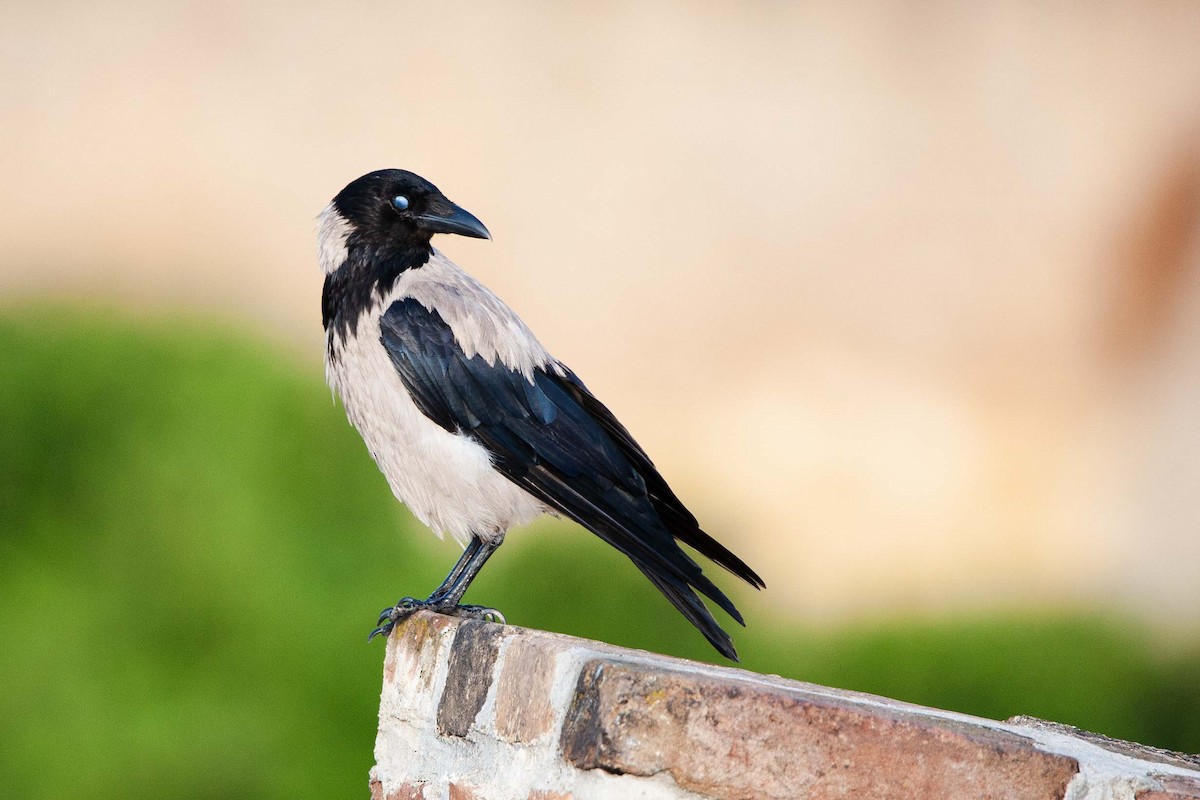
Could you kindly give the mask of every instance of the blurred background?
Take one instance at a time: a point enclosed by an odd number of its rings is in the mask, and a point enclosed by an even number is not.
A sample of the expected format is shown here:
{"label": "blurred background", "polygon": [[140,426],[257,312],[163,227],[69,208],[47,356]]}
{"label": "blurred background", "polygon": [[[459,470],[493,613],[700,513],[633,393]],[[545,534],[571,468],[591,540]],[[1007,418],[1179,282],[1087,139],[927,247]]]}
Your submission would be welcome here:
{"label": "blurred background", "polygon": [[[379,607],[434,588],[458,554],[406,516],[323,384],[314,216],[345,183],[370,169],[399,166],[422,173],[490,226],[494,242],[448,239],[439,246],[498,292],[628,425],[708,528],[760,571],[770,588],[755,595],[718,574],[750,621],[734,634],[747,668],[993,717],[1029,713],[1164,747],[1200,752],[1200,47],[1200,4],[1154,4],[530,3],[503,5],[49,1],[0,7],[0,372],[0,796],[13,797],[319,798],[366,795],[383,647],[364,643]],[[503,608],[511,622],[711,661],[718,657],[624,559],[578,528],[550,521],[513,534],[467,597]]]}

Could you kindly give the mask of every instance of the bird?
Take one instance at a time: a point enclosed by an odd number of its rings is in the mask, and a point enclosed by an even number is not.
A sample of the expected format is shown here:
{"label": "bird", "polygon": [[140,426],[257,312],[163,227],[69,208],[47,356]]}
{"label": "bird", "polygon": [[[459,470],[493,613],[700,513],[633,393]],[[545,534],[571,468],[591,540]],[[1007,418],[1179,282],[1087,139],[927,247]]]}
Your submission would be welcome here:
{"label": "bird", "polygon": [[424,601],[407,596],[382,611],[368,638],[389,634],[398,623],[422,609],[455,616],[505,622],[498,609],[459,603],[472,580],[505,539],[507,532],[546,514],[571,519],[625,555],[723,657],[738,660],[733,642],[700,597],[706,597],[744,627],[743,615],[680,545],[684,544],[757,589],[766,588],[760,575],[701,528],[630,433],[565,364],[553,357],[509,306],[430,243],[436,233],[490,240],[491,234],[477,217],[450,201],[436,186],[411,171],[386,169],[365,174],[346,185],[318,215],[318,261],[324,276],[322,299],[326,378],[398,500],[439,536],[448,534],[465,548],[443,583]]}

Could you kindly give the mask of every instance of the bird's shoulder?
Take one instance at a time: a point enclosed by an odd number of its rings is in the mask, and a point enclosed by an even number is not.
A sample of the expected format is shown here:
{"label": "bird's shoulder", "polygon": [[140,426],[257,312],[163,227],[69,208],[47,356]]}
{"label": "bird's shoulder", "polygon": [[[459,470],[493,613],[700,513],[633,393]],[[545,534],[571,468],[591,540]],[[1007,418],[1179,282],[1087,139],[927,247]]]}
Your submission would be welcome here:
{"label": "bird's shoulder", "polygon": [[418,269],[411,270],[400,277],[382,304],[384,312],[381,324],[385,326],[427,326],[435,320],[447,329],[455,344],[468,359],[478,355],[490,364],[500,365],[528,376],[535,370],[555,364],[554,359],[516,312],[483,284],[436,250],[428,262]]}

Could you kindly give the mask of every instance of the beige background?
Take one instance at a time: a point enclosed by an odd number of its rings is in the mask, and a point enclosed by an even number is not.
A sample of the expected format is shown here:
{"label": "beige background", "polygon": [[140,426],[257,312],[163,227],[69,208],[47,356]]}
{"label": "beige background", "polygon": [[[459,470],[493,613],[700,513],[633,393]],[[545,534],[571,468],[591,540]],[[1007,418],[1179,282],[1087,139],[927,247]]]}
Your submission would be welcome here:
{"label": "beige background", "polygon": [[499,292],[629,425],[712,530],[743,553],[772,586],[764,601],[817,620],[909,610],[974,609],[1066,602],[1136,610],[1170,627],[1200,627],[1200,4],[527,3],[523,4],[131,2],[7,3],[0,12],[0,254],[0,291],[6,299],[63,295],[170,313],[186,307],[238,320],[286,344],[306,370],[321,370],[314,214],[344,183],[368,170],[392,165],[417,170],[490,225],[494,242],[442,241],[443,249]]}

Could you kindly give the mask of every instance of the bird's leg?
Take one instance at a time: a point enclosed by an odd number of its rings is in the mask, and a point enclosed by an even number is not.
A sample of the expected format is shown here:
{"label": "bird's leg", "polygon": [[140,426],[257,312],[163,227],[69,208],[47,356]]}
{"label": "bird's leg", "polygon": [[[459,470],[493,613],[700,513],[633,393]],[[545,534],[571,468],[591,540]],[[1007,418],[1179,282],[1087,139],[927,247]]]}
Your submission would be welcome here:
{"label": "bird's leg", "polygon": [[473,536],[450,572],[439,587],[428,598],[428,602],[435,602],[444,598],[463,574],[471,560],[475,557],[483,545],[482,540]]}
{"label": "bird's leg", "polygon": [[460,605],[459,601],[481,568],[502,543],[502,537],[489,543],[478,537],[474,536],[442,584],[424,601],[408,597],[401,598],[395,606],[384,609],[379,616],[378,625],[369,635],[368,641],[379,635],[388,635],[395,625],[417,611],[426,610],[449,615],[489,620],[504,623],[504,616],[496,609],[473,605]]}

